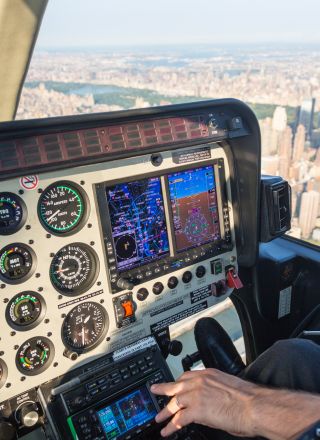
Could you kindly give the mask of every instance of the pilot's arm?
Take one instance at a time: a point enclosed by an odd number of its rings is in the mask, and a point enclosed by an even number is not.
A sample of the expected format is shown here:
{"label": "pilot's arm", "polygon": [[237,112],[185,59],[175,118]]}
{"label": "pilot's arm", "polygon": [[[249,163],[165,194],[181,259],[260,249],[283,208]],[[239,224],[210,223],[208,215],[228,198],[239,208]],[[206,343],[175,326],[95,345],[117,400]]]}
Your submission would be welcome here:
{"label": "pilot's arm", "polygon": [[[295,439],[311,439],[316,438],[316,423],[320,418],[320,396],[302,392],[265,388],[213,369],[208,369],[200,371],[186,372],[174,383],[166,383],[154,385],[151,389],[153,393],[172,397],[168,404],[156,417],[156,421],[160,423],[172,417],[166,426],[160,433],[166,437],[182,427],[194,422],[226,431],[233,435],[254,437],[261,436],[272,440]],[[310,430],[309,438],[303,434]]]}

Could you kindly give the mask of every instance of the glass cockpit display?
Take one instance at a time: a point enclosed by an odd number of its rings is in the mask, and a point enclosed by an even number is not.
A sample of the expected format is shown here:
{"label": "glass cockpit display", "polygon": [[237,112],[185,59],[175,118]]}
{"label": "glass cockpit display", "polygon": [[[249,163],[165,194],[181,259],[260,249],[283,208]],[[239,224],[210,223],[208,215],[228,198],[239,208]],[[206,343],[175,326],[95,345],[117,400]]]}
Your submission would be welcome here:
{"label": "glass cockpit display", "polygon": [[218,212],[216,187],[214,169],[212,165],[208,165],[174,173],[168,175],[169,192],[173,218],[173,227],[177,251],[181,252],[197,246],[216,241],[221,238]]}
{"label": "glass cockpit display", "polygon": [[109,406],[99,410],[97,414],[106,436],[107,440],[115,439],[131,430],[144,424],[153,419],[157,413],[156,409],[145,386],[138,389],[126,396],[118,400]]}
{"label": "glass cockpit display", "polygon": [[135,181],[120,183],[114,186],[106,188],[106,195],[110,218],[112,235],[115,251],[117,267],[119,271],[127,270],[161,258],[165,256],[169,253],[169,246],[162,191],[161,186],[161,182],[159,176]]}

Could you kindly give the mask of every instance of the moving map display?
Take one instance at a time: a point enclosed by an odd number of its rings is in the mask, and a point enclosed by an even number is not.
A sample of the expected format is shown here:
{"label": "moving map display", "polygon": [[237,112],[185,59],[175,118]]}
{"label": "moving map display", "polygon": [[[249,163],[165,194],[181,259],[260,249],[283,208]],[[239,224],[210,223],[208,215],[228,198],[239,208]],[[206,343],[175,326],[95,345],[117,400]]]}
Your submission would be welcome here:
{"label": "moving map display", "polygon": [[168,236],[163,203],[163,198],[160,179],[159,177],[154,177],[130,182],[120,183],[112,187],[106,188],[106,193],[111,225],[112,235],[115,250],[117,267],[119,271],[124,271],[163,257],[169,253],[169,249]]}
{"label": "moving map display", "polygon": [[118,400],[113,404],[102,409],[97,412],[99,419],[108,440],[112,440],[136,427],[140,426],[151,420],[156,416],[157,412],[149,394],[146,388],[143,387]]}
{"label": "moving map display", "polygon": [[215,178],[213,166],[209,165],[175,173],[168,175],[169,192],[173,216],[174,232],[177,251],[179,252],[217,240],[221,238],[220,231],[217,201]]}

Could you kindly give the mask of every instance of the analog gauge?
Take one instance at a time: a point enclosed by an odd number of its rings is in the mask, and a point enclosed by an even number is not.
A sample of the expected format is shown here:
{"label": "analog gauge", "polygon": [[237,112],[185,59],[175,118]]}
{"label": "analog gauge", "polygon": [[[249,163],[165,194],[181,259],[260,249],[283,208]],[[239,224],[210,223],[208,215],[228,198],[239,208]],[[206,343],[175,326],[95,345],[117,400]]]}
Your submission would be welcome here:
{"label": "analog gauge", "polygon": [[0,360],[0,389],[3,386],[6,381],[8,372],[6,363],[1,359]]}
{"label": "analog gauge", "polygon": [[6,310],[6,318],[9,325],[15,329],[23,331],[25,330],[29,330],[37,326],[41,321],[45,315],[46,307],[45,301],[39,293],[35,293],[31,291],[27,291],[18,294],[13,297],[8,304]]}
{"label": "analog gauge", "polygon": [[91,302],[85,302],[73,308],[68,314],[63,322],[62,331],[62,338],[65,345],[70,349],[79,353],[83,353],[91,350],[99,344],[107,333],[109,325],[109,321],[107,313],[103,307],[100,304]]}
{"label": "analog gauge", "polygon": [[9,235],[14,233],[18,231],[24,224],[26,220],[27,216],[27,209],[25,204],[23,200],[18,196],[12,193],[6,192],[0,192],[0,235]]}
{"label": "analog gauge", "polygon": [[16,355],[16,363],[18,370],[24,374],[29,375],[35,375],[40,373],[47,369],[51,363],[54,357],[54,347],[52,343],[48,338],[42,337],[34,337],[29,339],[23,344],[19,348]]}
{"label": "analog gauge", "polygon": [[79,186],[74,183],[65,181],[61,182],[58,182],[51,185],[43,191],[38,204],[38,215],[43,226],[50,232],[57,235],[69,235],[76,232],[78,230],[84,225],[88,215],[88,199],[84,192]]}
{"label": "analog gauge", "polygon": [[34,272],[36,264],[36,257],[34,251],[28,246],[24,244],[19,243],[15,243],[6,246],[0,250],[0,278],[4,281],[10,284],[17,284],[24,281],[30,277]]}
{"label": "analog gauge", "polygon": [[80,243],[74,243],[64,247],[57,252],[52,261],[50,268],[50,276],[53,286],[60,292],[67,295],[77,295],[86,291],[91,287],[97,278],[99,267],[99,262],[96,254],[88,245]]}

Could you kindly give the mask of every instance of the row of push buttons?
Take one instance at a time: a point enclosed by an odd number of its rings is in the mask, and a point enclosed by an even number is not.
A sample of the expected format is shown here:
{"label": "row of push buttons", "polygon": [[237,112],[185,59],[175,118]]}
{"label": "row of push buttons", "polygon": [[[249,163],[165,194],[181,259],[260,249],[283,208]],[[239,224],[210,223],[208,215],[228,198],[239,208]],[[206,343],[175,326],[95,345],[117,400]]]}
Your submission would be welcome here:
{"label": "row of push buttons", "polygon": [[131,377],[135,376],[141,372],[148,373],[152,371],[154,367],[155,363],[151,354],[141,358],[136,361],[131,363],[127,366],[113,371],[107,375],[87,384],[86,386],[87,390],[92,397],[96,396],[98,393],[103,392],[114,386],[115,386],[128,379]]}
{"label": "row of push buttons", "polygon": [[[141,287],[137,292],[137,299],[140,301],[144,301],[149,295],[149,291],[145,287]],[[171,276],[166,283],[170,290],[176,288],[179,282],[178,278],[175,276]],[[156,295],[160,295],[164,289],[164,286],[162,282],[157,282],[153,285],[152,292]],[[196,268],[195,274],[197,278],[202,278],[206,272],[206,268],[201,265]],[[191,271],[187,271],[183,273],[182,278],[183,283],[189,283],[192,279],[193,276]]]}

